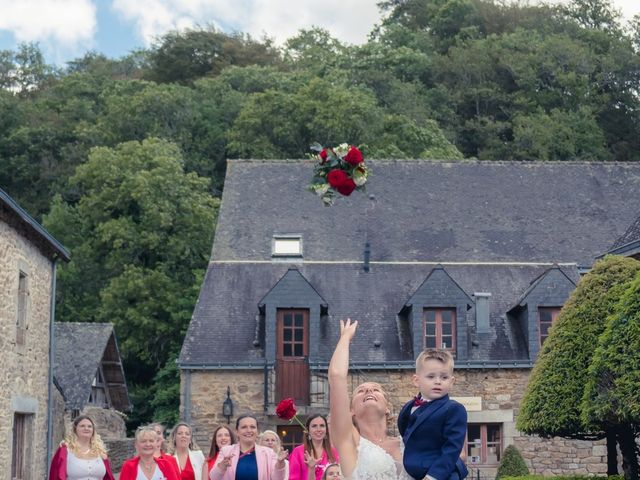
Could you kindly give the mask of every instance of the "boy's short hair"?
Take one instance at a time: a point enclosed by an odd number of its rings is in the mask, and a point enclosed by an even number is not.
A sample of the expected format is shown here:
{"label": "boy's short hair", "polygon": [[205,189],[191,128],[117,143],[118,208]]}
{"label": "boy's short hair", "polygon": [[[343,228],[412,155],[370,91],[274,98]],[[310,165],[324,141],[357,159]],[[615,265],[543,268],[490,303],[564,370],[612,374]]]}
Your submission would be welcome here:
{"label": "boy's short hair", "polygon": [[422,364],[429,360],[437,360],[441,362],[446,365],[450,365],[452,372],[454,368],[454,359],[450,351],[441,349],[424,349],[416,359],[416,370],[418,370]]}

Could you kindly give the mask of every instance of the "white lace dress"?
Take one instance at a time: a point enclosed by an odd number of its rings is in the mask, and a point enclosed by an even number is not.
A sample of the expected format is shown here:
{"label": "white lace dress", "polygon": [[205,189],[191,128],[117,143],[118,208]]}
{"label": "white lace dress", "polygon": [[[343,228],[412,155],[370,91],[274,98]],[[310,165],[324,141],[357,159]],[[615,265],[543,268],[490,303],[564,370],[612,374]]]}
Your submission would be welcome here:
{"label": "white lace dress", "polygon": [[345,477],[345,480],[413,480],[406,472],[403,467],[402,461],[398,462],[381,447],[366,439],[361,436],[358,448],[358,459],[355,469],[349,477]]}

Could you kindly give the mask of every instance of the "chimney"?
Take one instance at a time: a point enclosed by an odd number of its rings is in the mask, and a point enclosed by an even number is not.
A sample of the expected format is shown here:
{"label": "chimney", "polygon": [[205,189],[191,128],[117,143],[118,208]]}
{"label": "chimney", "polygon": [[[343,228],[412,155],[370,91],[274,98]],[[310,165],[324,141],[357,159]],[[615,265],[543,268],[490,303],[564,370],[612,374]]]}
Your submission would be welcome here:
{"label": "chimney", "polygon": [[491,293],[481,292],[474,292],[475,301],[476,315],[476,333],[489,333],[490,329],[489,318],[489,300],[491,296]]}
{"label": "chimney", "polygon": [[364,263],[363,268],[364,272],[369,272],[370,268],[370,243],[366,241],[365,245],[364,254]]}

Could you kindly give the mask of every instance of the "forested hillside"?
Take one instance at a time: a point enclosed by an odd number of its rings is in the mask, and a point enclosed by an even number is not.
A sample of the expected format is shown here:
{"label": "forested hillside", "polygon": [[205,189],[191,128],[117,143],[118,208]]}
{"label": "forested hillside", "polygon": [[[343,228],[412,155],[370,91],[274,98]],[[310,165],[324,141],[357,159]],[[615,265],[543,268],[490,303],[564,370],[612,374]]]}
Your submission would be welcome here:
{"label": "forested hillside", "polygon": [[227,158],[305,158],[311,143],[332,144],[345,141],[363,146],[367,158],[426,158],[442,160],[571,160],[640,161],[640,18],[624,24],[606,0],[575,0],[564,8],[480,0],[384,0],[379,5],[385,17],[365,45],[344,45],[322,29],[310,27],[277,48],[267,39],[258,40],[242,34],[228,34],[209,28],[165,34],[151,47],[114,60],[93,51],[63,67],[47,65],[37,45],[25,44],[16,51],[0,51],[0,186],[49,229],[72,252],[72,262],[59,268],[58,321],[112,321],[115,325],[135,406],[131,424],[154,417],[166,421],[176,417],[179,385],[175,360],[188,324],[209,255]]}

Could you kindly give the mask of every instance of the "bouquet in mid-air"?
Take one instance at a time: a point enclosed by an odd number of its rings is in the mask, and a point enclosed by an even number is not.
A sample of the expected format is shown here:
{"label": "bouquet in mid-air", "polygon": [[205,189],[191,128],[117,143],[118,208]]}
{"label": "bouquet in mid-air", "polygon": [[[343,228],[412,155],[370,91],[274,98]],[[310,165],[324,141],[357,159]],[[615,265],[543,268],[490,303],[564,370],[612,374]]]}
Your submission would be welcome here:
{"label": "bouquet in mid-air", "polygon": [[348,196],[355,190],[364,191],[369,171],[365,164],[362,152],[355,146],[343,143],[333,148],[326,148],[315,142],[310,149],[316,153],[317,162],[314,167],[314,176],[308,189],[318,195],[326,206],[332,206],[337,194]]}

